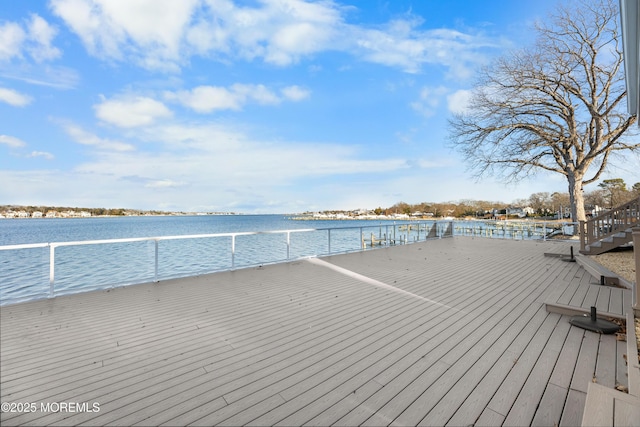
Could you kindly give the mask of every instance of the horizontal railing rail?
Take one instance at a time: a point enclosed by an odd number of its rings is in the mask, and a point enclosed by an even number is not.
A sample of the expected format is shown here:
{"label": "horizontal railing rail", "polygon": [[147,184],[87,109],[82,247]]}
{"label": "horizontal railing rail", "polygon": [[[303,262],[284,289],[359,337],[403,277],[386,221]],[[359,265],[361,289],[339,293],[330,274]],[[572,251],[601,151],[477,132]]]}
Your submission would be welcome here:
{"label": "horizontal railing rail", "polygon": [[[344,227],[310,228],[282,230],[231,232],[224,233],[123,238],[79,241],[21,244],[0,246],[0,251],[27,249],[48,248],[48,298],[55,297],[58,293],[56,289],[56,265],[61,261],[57,259],[57,249],[64,247],[96,245],[127,244],[139,242],[151,242],[153,246],[153,281],[157,282],[164,278],[159,275],[160,243],[164,241],[229,238],[230,243],[226,250],[229,267],[214,269],[210,272],[236,269],[237,239],[244,236],[283,235],[285,239],[286,254],[275,260],[256,259],[251,263],[241,265],[245,267],[312,256],[358,251],[378,247],[411,243],[432,238],[439,238],[457,235],[469,235],[499,238],[545,239],[555,233],[574,234],[571,232],[565,233],[567,227],[572,227],[576,224],[566,223],[507,222],[481,221],[455,222],[448,221],[413,221],[398,223],[364,225]],[[292,235],[306,233],[326,233],[324,249],[316,250],[314,254],[296,255],[292,256]],[[339,235],[350,230],[357,230],[357,240],[353,242],[354,236],[348,236],[349,243],[345,243],[345,237]],[[321,237],[317,238],[313,243],[317,249]],[[364,233],[372,228],[375,232]],[[7,301],[0,301],[0,305],[4,305]]]}

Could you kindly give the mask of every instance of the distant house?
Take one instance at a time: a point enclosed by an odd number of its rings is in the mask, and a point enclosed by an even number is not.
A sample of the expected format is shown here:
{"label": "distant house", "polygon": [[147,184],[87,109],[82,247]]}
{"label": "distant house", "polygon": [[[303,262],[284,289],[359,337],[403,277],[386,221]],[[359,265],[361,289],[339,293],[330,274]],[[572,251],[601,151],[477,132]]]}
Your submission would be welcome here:
{"label": "distant house", "polygon": [[392,215],[393,218],[400,219],[409,219],[409,215],[405,214],[402,214],[396,213]]}
{"label": "distant house", "polygon": [[511,207],[506,209],[506,215],[509,216],[517,216],[520,218],[524,218],[528,215],[532,215],[536,212],[533,208],[529,207]]}
{"label": "distant house", "polygon": [[31,215],[32,218],[41,218],[43,217],[43,213],[40,211],[34,211]]}
{"label": "distant house", "polygon": [[585,205],[586,216],[589,217],[594,217],[607,210],[597,205]]}
{"label": "distant house", "polygon": [[48,211],[46,214],[46,218],[54,218],[58,216],[58,212],[56,211]]}

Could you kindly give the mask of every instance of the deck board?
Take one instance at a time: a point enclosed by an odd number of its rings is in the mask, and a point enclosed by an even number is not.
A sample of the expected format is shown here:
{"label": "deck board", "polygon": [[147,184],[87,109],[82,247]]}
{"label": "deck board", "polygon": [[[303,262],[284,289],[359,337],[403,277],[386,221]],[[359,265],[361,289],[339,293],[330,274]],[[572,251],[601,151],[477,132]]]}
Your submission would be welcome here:
{"label": "deck board", "polygon": [[430,425],[565,424],[580,423],[589,382],[593,379],[606,386],[622,381],[621,344],[611,339],[601,340],[568,324],[568,317],[546,312],[544,303],[553,300],[580,307],[593,302],[604,310],[623,310],[629,298],[623,290],[600,288],[579,265],[542,255],[546,252],[569,253],[569,243],[504,240],[470,237],[456,237],[324,258],[322,264],[306,260],[86,293],[0,307],[0,394],[3,401],[67,402],[100,402],[101,412],[1,414],[1,424],[102,425]]}

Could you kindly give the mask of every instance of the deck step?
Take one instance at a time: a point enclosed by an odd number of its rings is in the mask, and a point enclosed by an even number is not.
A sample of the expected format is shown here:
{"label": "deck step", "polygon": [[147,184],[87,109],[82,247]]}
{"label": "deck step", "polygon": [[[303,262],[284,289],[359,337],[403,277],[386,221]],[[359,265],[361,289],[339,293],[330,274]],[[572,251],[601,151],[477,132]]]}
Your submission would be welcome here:
{"label": "deck step", "polygon": [[586,245],[584,250],[579,252],[588,255],[598,255],[612,250],[629,243],[632,242],[632,229],[630,228],[615,234],[604,238],[598,241]]}
{"label": "deck step", "polygon": [[604,386],[596,383],[589,383],[588,388],[582,421],[582,426],[637,426],[640,419],[640,398]]}
{"label": "deck step", "polygon": [[627,289],[632,289],[632,284],[623,278],[620,277],[615,273],[598,263],[588,256],[580,255],[575,258],[577,263],[584,269],[594,278],[599,281],[604,277],[604,284],[610,286],[620,286]]}

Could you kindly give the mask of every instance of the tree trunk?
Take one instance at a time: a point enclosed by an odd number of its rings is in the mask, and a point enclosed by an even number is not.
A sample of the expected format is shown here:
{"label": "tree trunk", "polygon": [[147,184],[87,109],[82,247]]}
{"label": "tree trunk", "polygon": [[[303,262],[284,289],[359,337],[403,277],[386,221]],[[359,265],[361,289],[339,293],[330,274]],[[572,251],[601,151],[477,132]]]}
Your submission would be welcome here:
{"label": "tree trunk", "polygon": [[583,176],[569,173],[568,177],[570,202],[571,206],[571,218],[572,222],[585,221],[586,217],[584,206],[584,198],[582,186],[583,186]]}

